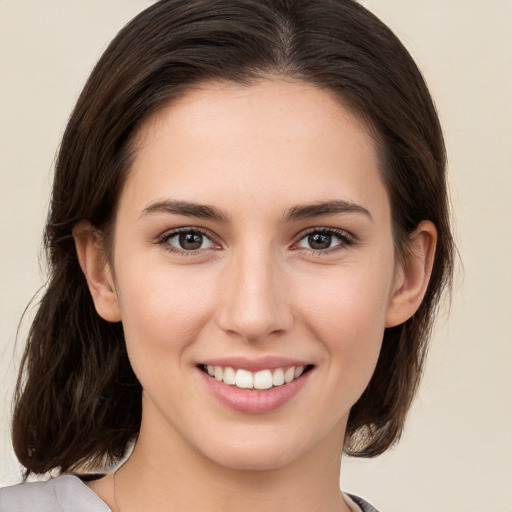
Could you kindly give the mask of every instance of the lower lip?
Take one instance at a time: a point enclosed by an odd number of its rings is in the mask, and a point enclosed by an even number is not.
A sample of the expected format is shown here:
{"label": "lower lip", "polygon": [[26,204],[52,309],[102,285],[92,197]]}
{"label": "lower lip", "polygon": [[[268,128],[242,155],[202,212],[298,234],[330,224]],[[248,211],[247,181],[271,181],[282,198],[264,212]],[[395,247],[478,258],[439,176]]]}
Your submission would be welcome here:
{"label": "lower lip", "polygon": [[303,374],[298,378],[289,383],[273,387],[267,390],[243,389],[228,385],[211,377],[198,368],[203,380],[210,391],[221,403],[234,410],[250,414],[264,414],[275,410],[287,403],[295,396],[296,396],[308,380],[312,370]]}

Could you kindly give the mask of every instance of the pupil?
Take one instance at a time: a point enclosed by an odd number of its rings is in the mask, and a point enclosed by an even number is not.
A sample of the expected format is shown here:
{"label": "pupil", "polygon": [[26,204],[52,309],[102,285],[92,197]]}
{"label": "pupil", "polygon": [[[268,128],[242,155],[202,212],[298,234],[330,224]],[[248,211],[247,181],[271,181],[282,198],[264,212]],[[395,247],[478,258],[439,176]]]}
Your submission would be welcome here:
{"label": "pupil", "polygon": [[200,248],[202,244],[202,234],[192,233],[183,233],[179,235],[179,243],[182,248],[188,250],[195,250]]}
{"label": "pupil", "polygon": [[308,240],[310,247],[314,249],[326,249],[330,247],[332,238],[331,235],[317,233],[315,234],[309,235]]}

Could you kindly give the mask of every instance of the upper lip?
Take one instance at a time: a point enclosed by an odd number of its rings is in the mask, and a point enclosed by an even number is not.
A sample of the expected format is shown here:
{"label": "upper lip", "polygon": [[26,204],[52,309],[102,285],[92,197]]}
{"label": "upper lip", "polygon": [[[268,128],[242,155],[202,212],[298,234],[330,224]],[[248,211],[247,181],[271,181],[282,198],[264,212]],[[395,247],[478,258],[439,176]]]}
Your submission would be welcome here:
{"label": "upper lip", "polygon": [[305,366],[311,365],[313,363],[306,361],[297,359],[278,356],[267,356],[256,358],[251,358],[241,356],[237,357],[225,357],[209,359],[199,363],[206,366],[210,365],[212,366],[231,367],[237,369],[245,369],[252,372],[255,372],[267,369],[285,368]]}

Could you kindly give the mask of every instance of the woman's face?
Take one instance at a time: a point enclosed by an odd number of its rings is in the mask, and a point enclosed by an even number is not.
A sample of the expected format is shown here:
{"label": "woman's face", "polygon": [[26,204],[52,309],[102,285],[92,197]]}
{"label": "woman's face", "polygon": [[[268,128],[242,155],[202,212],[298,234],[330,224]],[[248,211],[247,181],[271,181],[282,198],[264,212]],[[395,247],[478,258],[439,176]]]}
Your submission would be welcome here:
{"label": "woman's face", "polygon": [[140,441],[157,443],[162,451],[178,443],[223,466],[247,469],[276,468],[306,455],[341,449],[348,413],[365,388],[376,365],[392,297],[398,285],[388,197],[380,177],[375,145],[363,123],[328,93],[311,85],[282,81],[262,81],[250,86],[212,83],[198,87],[153,116],[141,129],[136,157],[120,199],[113,240],[112,279],[132,366],[143,387],[143,422]]}

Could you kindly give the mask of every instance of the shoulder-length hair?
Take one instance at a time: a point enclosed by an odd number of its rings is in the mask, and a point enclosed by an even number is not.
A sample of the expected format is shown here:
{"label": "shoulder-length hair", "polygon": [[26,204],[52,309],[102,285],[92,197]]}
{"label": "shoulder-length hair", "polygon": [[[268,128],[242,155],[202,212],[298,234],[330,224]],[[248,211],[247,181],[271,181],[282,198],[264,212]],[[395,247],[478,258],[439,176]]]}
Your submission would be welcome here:
{"label": "shoulder-length hair", "polygon": [[87,220],[108,237],[122,188],[133,158],[135,133],[147,117],[195,84],[210,80],[226,80],[246,84],[271,75],[311,83],[335,93],[341,102],[364,121],[378,146],[382,176],[390,199],[394,238],[398,256],[406,251],[408,238],[422,220],[431,220],[439,231],[433,271],[424,301],[411,319],[396,327],[386,329],[376,370],[366,390],[350,411],[344,449],[350,456],[371,457],[381,454],[399,438],[421,374],[432,323],[442,291],[452,276],[453,243],[450,230],[445,171],[445,147],[436,111],[422,75],[401,42],[381,21],[353,0],[161,0],[141,13],[119,32],[96,65],[79,98],[65,131],[56,165],[52,198],[45,234],[49,271],[48,283],[29,334],[18,381],[13,422],[13,443],[17,456],[29,473],[97,466],[118,461],[138,434],[141,418],[141,387],[129,364],[121,323],[108,323],[97,315],[77,258],[71,229],[80,221]]}

